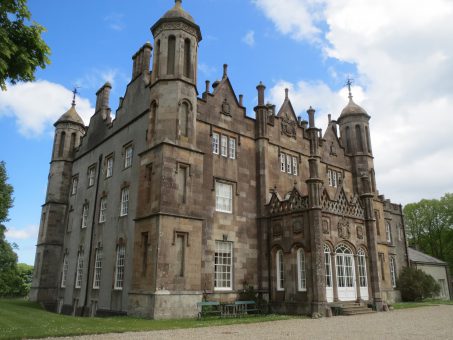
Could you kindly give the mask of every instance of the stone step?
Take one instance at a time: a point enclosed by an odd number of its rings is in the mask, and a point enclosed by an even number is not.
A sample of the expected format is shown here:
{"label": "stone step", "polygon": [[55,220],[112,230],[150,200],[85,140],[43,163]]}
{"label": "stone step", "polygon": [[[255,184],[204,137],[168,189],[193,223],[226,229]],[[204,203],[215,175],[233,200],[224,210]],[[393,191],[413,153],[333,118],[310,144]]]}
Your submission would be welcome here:
{"label": "stone step", "polygon": [[376,312],[369,308],[362,310],[348,311],[344,311],[343,310],[342,315],[347,316],[357,315],[366,314],[376,313]]}

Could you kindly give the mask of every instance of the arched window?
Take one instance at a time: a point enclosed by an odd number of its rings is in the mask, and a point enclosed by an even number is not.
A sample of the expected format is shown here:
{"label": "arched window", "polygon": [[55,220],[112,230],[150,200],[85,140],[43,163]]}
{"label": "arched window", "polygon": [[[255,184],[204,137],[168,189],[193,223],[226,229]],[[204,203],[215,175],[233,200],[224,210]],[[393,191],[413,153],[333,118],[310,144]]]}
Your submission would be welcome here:
{"label": "arched window", "polygon": [[324,245],[324,252],[325,260],[326,280],[326,287],[333,287],[332,276],[331,257],[331,251],[329,247],[325,244]]}
{"label": "arched window", "polygon": [[179,115],[179,120],[180,134],[187,137],[188,136],[188,132],[189,112],[189,105],[187,102],[183,102],[181,106],[180,112]]}
{"label": "arched window", "polygon": [[396,273],[396,266],[395,259],[394,257],[390,257],[390,274],[391,278],[392,286],[394,289],[396,286],[396,278],[397,280]]}
{"label": "arched window", "polygon": [[171,75],[175,74],[175,70],[176,52],[176,37],[171,35],[168,39],[168,46],[167,65],[167,75]]}
{"label": "arched window", "polygon": [[336,249],[336,263],[337,271],[338,287],[342,288],[345,287],[354,287],[354,266],[352,252],[348,246],[344,244],[339,244]]}
{"label": "arched window", "polygon": [[360,287],[367,287],[367,275],[366,260],[366,256],[365,252],[361,247],[358,252],[358,261],[359,277]]}
{"label": "arched window", "polygon": [[368,152],[371,153],[372,153],[371,145],[370,136],[369,130],[367,126],[365,126],[365,136],[367,143]]}
{"label": "arched window", "polygon": [[160,72],[160,62],[161,46],[161,42],[162,41],[158,40],[156,45],[155,60],[155,70],[152,71],[155,72],[156,78],[159,78]]}
{"label": "arched window", "polygon": [[362,152],[364,151],[363,148],[364,145],[363,144],[362,134],[360,125],[356,125],[355,128],[356,135],[356,139],[358,147],[358,151]]}
{"label": "arched window", "polygon": [[297,263],[298,283],[298,290],[301,291],[306,291],[306,281],[305,260],[305,255],[304,251],[301,247],[297,252]]}
{"label": "arched window", "polygon": [[75,148],[76,137],[76,133],[72,133],[71,135],[70,146],[70,151],[73,152]]}
{"label": "arched window", "polygon": [[279,249],[276,253],[276,270],[277,286],[277,290],[280,291],[284,291],[284,272],[283,255],[283,251]]}
{"label": "arched window", "polygon": [[185,39],[184,44],[184,71],[183,73],[185,77],[191,78],[191,44],[189,39]]}
{"label": "arched window", "polygon": [[155,133],[157,114],[157,106],[156,102],[153,102],[151,105],[150,123],[149,132],[149,138],[147,139],[151,140]]}
{"label": "arched window", "polygon": [[351,151],[351,138],[350,127],[348,126],[345,131],[346,131],[346,152],[350,153]]}
{"label": "arched window", "polygon": [[62,157],[63,155],[64,150],[65,146],[66,133],[64,132],[62,132],[60,136],[60,140],[58,154],[59,157]]}

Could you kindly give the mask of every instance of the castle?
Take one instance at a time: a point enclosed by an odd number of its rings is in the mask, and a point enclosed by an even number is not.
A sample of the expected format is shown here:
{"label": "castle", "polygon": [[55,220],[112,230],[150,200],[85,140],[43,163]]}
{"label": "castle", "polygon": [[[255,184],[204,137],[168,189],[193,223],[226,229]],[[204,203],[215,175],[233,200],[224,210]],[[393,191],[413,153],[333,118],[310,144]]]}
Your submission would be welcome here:
{"label": "castle", "polygon": [[87,128],[77,112],[75,103],[55,124],[55,134],[46,199],[42,209],[33,280],[30,297],[56,312],[75,315],[129,314],[158,319],[196,316],[196,304],[203,299],[225,302],[234,301],[242,290],[251,286],[267,301],[272,312],[325,315],[332,304],[344,301],[362,301],[373,303],[377,310],[397,299],[396,280],[399,270],[408,265],[402,208],[377,193],[368,113],[353,101],[352,95],[336,121],[330,118],[325,133],[316,127],[315,109],[308,108],[308,122],[296,117],[288,92],[279,109],[265,100],[265,85],[257,85],[258,98],[254,118],[247,114],[241,97],[235,94],[225,65],[222,79],[206,85],[205,91],[198,98],[197,83],[197,55],[202,32],[190,14],[183,10],[181,0],[176,0],[174,6],[151,27],[155,44],[146,43],[133,57],[132,78],[112,120],[109,96],[112,87],[108,82],[98,90],[95,111]]}

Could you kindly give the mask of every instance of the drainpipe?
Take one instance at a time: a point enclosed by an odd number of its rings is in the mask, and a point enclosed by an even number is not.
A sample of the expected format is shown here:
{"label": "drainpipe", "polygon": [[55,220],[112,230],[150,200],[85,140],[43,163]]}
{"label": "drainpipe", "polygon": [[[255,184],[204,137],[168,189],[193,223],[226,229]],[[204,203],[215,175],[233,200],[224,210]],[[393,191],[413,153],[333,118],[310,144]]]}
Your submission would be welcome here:
{"label": "drainpipe", "polygon": [[84,316],[88,309],[87,302],[88,304],[88,298],[90,277],[92,262],[92,258],[93,242],[95,226],[96,218],[96,208],[98,199],[99,185],[100,181],[101,169],[103,156],[102,153],[99,157],[97,173],[97,180],[95,193],[94,208],[91,228],[89,252],[86,285],[84,303],[82,309],[82,316]]}

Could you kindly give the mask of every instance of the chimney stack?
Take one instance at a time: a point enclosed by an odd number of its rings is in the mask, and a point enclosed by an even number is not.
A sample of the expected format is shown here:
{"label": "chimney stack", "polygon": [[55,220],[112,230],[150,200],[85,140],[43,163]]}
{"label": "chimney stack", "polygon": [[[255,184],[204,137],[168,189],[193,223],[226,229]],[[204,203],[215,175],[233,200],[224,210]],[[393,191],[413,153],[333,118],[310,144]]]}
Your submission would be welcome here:
{"label": "chimney stack", "polygon": [[97,96],[96,103],[96,112],[102,109],[108,109],[109,107],[109,99],[112,86],[109,82],[107,82],[97,91],[96,96]]}
{"label": "chimney stack", "polygon": [[264,106],[265,100],[264,93],[266,86],[265,88],[264,84],[260,81],[259,85],[257,86],[258,94],[258,106]]}
{"label": "chimney stack", "polygon": [[140,49],[132,58],[133,60],[133,66],[132,79],[136,79],[135,78],[143,73],[147,74],[150,70],[150,65],[151,53],[153,48],[150,42],[146,42]]}

